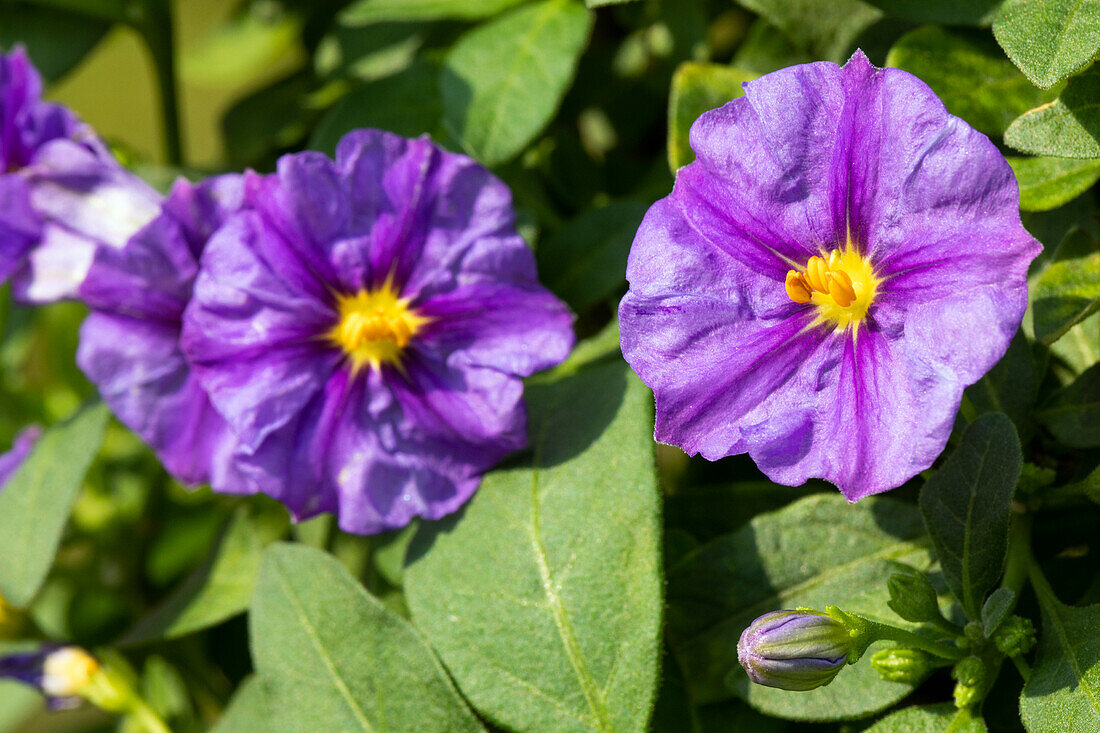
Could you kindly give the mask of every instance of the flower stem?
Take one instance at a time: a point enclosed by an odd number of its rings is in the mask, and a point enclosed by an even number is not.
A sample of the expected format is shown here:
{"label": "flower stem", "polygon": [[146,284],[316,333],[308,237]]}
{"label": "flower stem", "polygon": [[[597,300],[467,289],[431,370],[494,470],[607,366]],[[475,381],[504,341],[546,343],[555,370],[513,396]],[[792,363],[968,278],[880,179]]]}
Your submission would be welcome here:
{"label": "flower stem", "polygon": [[166,158],[170,166],[182,166],[183,160],[179,108],[179,99],[175,63],[175,48],[171,7],[169,0],[146,0],[141,14],[136,20],[135,26],[145,41],[153,59],[158,84],[163,126]]}
{"label": "flower stem", "polygon": [[876,636],[875,640],[889,640],[926,651],[932,654],[946,659],[955,660],[961,659],[967,654],[964,650],[937,642],[919,634],[903,629],[877,622],[868,622],[869,630]]}
{"label": "flower stem", "polygon": [[1031,517],[1027,514],[1013,514],[1009,532],[1006,564],[1001,586],[1013,591],[1014,597],[1013,608],[1023,588],[1024,583],[1028,576],[1031,559]]}
{"label": "flower stem", "polygon": [[1025,683],[1030,680],[1031,670],[1030,666],[1024,658],[1020,655],[1015,655],[1010,657],[1010,658],[1016,667]]}
{"label": "flower stem", "polygon": [[131,714],[144,728],[147,733],[173,733],[167,725],[159,715],[145,702],[141,701],[135,707]]}

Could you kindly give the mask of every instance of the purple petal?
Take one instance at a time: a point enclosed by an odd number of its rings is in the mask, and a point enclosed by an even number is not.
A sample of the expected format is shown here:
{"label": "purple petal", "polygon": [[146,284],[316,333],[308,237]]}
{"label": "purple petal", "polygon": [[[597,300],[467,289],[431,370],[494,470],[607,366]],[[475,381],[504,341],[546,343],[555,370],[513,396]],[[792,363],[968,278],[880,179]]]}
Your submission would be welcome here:
{"label": "purple petal", "polygon": [[29,190],[23,177],[16,175],[0,175],[0,283],[4,282],[23,266],[28,254],[41,235],[41,223],[30,202]]}
{"label": "purple petal", "polygon": [[42,428],[37,425],[30,425],[22,430],[15,438],[11,448],[5,453],[0,456],[0,491],[27,458],[42,435]]}

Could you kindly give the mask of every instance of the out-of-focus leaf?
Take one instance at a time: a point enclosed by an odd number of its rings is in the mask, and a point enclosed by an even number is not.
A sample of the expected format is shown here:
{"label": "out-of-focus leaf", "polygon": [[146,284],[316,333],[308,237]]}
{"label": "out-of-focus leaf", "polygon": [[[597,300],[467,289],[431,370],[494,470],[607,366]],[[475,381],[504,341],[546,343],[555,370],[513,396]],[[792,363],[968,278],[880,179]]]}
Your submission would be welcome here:
{"label": "out-of-focus leaf", "polygon": [[321,41],[315,56],[315,69],[320,76],[344,76],[370,81],[401,71],[410,65],[424,41],[427,24],[419,23],[382,22],[361,26],[339,25]]}
{"label": "out-of-focus leaf", "polygon": [[585,0],[586,5],[591,8],[595,8],[610,5],[637,1],[635,0]]}
{"label": "out-of-focus leaf", "polygon": [[533,458],[489,474],[462,514],[439,523],[425,524],[410,550],[404,585],[416,625],[425,632],[470,702],[494,724],[513,731],[646,731],[656,692],[662,608],[660,575],[659,502],[651,434],[651,395],[621,362],[587,369],[573,376],[528,388]]}
{"label": "out-of-focus leaf", "polygon": [[950,112],[962,118],[977,129],[990,135],[1002,135],[1009,124],[1021,114],[1051,99],[1053,95],[1036,87],[1010,63],[987,33],[968,29],[926,26],[906,34],[891,49],[886,60],[887,65],[911,72],[927,83],[943,101]]}
{"label": "out-of-focus leaf", "polygon": [[1100,4],[1094,0],[1005,0],[1000,12],[993,25],[994,34],[1010,59],[1037,85],[1046,88],[1067,77],[1088,63],[1100,47]]}
{"label": "out-of-focus leaf", "polygon": [[25,46],[31,59],[40,73],[47,82],[57,80],[74,67],[94,48],[111,27],[109,22],[96,20],[52,8],[2,3],[0,7],[0,49],[9,50],[18,43]]}
{"label": "out-of-focus leaf", "polygon": [[83,410],[68,422],[51,428],[45,432],[30,455],[0,492],[0,583],[0,594],[16,607],[26,607],[34,597],[48,573],[65,527],[72,504],[83,482],[86,472],[101,445],[109,413],[105,405],[97,404]]}
{"label": "out-of-focus leaf", "polygon": [[427,63],[415,63],[406,71],[359,86],[344,97],[324,116],[314,132],[309,147],[332,155],[341,137],[353,129],[364,127],[380,128],[408,137],[429,133],[438,140],[442,109],[439,99],[437,68]]}
{"label": "out-of-focus leaf", "polygon": [[741,633],[755,618],[771,610],[804,606],[821,609],[833,603],[849,611],[897,624],[897,619],[888,606],[887,578],[896,571],[896,561],[927,571],[932,563],[930,544],[916,507],[888,498],[867,498],[852,506],[836,493],[811,495],[775,512],[759,515],[742,529],[719,538],[691,553],[668,573],[669,636],[692,699],[701,704],[738,696],[768,715],[797,720],[838,720],[862,717],[885,708],[909,694],[913,686],[882,681],[869,664],[847,666],[838,680],[828,686],[796,694],[751,684],[737,661],[737,642]]}
{"label": "out-of-focus leaf", "polygon": [[865,733],[984,733],[988,729],[980,717],[975,717],[974,712],[969,709],[958,710],[953,704],[945,703],[936,705],[905,708],[884,718],[865,731]]}
{"label": "out-of-focus leaf", "polygon": [[349,25],[361,25],[381,21],[404,20],[433,20],[443,18],[452,18],[470,20],[490,17],[527,0],[358,0],[347,7],[340,16],[340,22]]}
{"label": "out-of-focus leaf", "polygon": [[1044,579],[1035,584],[1042,611],[1042,634],[1034,667],[1020,697],[1020,713],[1028,733],[1064,733],[1068,731],[1100,731],[1100,605],[1077,607],[1067,606],[1058,601]]}
{"label": "out-of-focus leaf", "polygon": [[298,44],[302,24],[300,19],[289,14],[274,18],[263,18],[251,13],[241,16],[220,27],[198,44],[184,52],[180,65],[180,77],[191,83],[214,87],[233,87],[255,78],[268,71],[272,65],[283,60],[290,54],[301,53]]}
{"label": "out-of-focus leaf", "polygon": [[842,63],[851,50],[853,42],[860,33],[883,17],[882,11],[860,0],[737,0],[740,4],[762,16],[787,36],[797,48],[815,57]]}
{"label": "out-of-focus leaf", "polygon": [[1078,448],[1088,448],[1100,445],[1100,363],[1096,363],[1079,376],[1075,381],[1053,395],[1050,400],[1036,415],[1036,419],[1049,430],[1065,445]]}
{"label": "out-of-focus leaf", "polygon": [[217,545],[202,565],[198,568],[156,609],[123,637],[119,644],[138,644],[161,639],[177,638],[220,623],[246,610],[250,601],[260,565],[263,542],[245,511],[241,509],[230,521]]}
{"label": "out-of-focus leaf", "polygon": [[738,48],[731,62],[732,67],[760,75],[772,72],[781,68],[813,60],[809,54],[795,48],[787,38],[763,18],[757,18],[750,26],[745,39]]}
{"label": "out-of-focus leaf", "polygon": [[917,23],[939,23],[953,25],[987,26],[992,23],[1003,0],[916,0],[866,0],[871,4],[876,6],[892,16]]}
{"label": "out-of-focus leaf", "polygon": [[733,99],[743,95],[742,83],[756,78],[758,74],[716,64],[687,62],[678,67],[673,77],[670,95],[668,119],[668,155],[670,168],[674,171],[694,160],[694,155],[689,142],[689,133],[691,126],[702,113],[721,106]]}
{"label": "out-of-focus leaf", "polygon": [[1069,329],[1064,336],[1050,346],[1051,352],[1072,369],[1075,374],[1080,374],[1094,364],[1100,362],[1100,313],[1096,313]]}
{"label": "out-of-focus leaf", "polygon": [[1044,271],[1033,288],[1032,297],[1035,338],[1048,345],[1058,340],[1072,328],[1100,310],[1100,252],[1087,233],[1077,228],[1070,233],[1059,248],[1055,262]]}
{"label": "out-of-focus leaf", "polygon": [[210,733],[271,733],[280,729],[273,725],[266,693],[262,682],[255,677],[248,677],[239,687],[225,712]]}
{"label": "out-of-focus leaf", "polygon": [[264,684],[271,713],[280,731],[311,733],[318,731],[447,731],[456,733],[484,730],[451,684],[448,676],[416,630],[369,595],[336,559],[322,551],[298,545],[276,544],[265,552],[250,616],[251,645],[258,675]]}
{"label": "out-of-focus leaf", "polygon": [[587,44],[594,15],[576,0],[543,0],[520,8],[465,33],[447,55],[441,77],[445,129],[474,157],[487,166],[495,166],[513,158],[544,129],[554,115],[574,75],[578,61]]}
{"label": "out-of-focus leaf", "polygon": [[308,109],[304,103],[308,94],[313,90],[314,82],[308,73],[302,72],[279,80],[237,101],[222,118],[222,130],[225,138],[228,158],[246,164],[254,162],[271,153],[288,147],[303,139],[309,129],[309,122],[316,113]]}
{"label": "out-of-focus leaf", "polygon": [[1020,208],[1025,211],[1043,211],[1060,207],[1092,187],[1100,177],[1100,160],[1083,160],[1049,157],[1023,158],[1009,156],[1008,161],[1012,167],[1020,187]]}
{"label": "out-of-focus leaf", "polygon": [[960,443],[922,488],[919,499],[920,510],[933,540],[947,585],[960,601],[970,619],[978,619],[987,593],[999,580],[1004,566],[1012,498],[1021,469],[1021,448],[1014,426],[1004,414],[990,413],[980,417],[967,428]]}
{"label": "out-of-focus leaf", "polygon": [[537,251],[540,277],[542,281],[579,313],[608,297],[625,284],[624,276],[627,257],[634,236],[647,208],[642,202],[620,201],[588,212],[568,223],[545,242],[541,243]]}
{"label": "out-of-focus leaf", "polygon": [[33,713],[42,706],[41,697],[28,686],[3,679],[0,683],[0,733],[16,733]]}
{"label": "out-of-focus leaf", "polygon": [[1100,66],[1094,66],[1071,80],[1056,100],[1031,110],[1015,120],[1006,130],[1004,138],[1007,145],[1030,154],[1074,158],[1100,158],[1100,105],[1095,104],[1100,95]]}

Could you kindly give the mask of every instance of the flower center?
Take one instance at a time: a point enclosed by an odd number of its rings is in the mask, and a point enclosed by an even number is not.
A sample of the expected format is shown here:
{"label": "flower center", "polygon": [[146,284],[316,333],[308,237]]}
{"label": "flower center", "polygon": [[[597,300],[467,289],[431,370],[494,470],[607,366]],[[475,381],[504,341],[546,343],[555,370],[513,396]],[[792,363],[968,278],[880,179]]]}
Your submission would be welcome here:
{"label": "flower center", "polygon": [[825,256],[812,256],[803,271],[791,269],[786,275],[785,290],[790,299],[797,303],[811,303],[818,308],[818,323],[831,322],[835,326],[846,329],[856,327],[864,319],[878,289],[879,279],[875,274],[872,265],[854,248],[850,246],[833,250]]}
{"label": "flower center", "polygon": [[353,295],[337,295],[338,323],[325,334],[329,341],[341,348],[352,361],[353,369],[357,371],[368,365],[377,370],[384,363],[399,365],[402,352],[409,342],[428,321],[408,306],[409,300],[399,298],[388,282],[374,290],[361,290]]}
{"label": "flower center", "polygon": [[98,662],[86,652],[77,647],[65,647],[51,654],[44,660],[43,671],[42,689],[48,696],[62,698],[76,696],[85,688],[100,669]]}

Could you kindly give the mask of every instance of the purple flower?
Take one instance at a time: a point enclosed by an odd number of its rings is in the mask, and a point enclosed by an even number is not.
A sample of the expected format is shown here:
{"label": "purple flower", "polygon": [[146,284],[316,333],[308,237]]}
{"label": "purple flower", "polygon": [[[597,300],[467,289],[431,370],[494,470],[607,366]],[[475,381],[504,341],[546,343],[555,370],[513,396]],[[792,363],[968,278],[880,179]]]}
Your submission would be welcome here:
{"label": "purple flower", "polygon": [[627,271],[630,288],[620,307],[623,354],[657,399],[655,438],[711,460],[746,451],[772,480],[792,486],[817,476],[833,481],[850,501],[895,487],[929,466],[944,448],[965,387],[975,382],[1001,358],[1027,307],[1026,269],[1041,247],[1020,225],[1017,187],[1010,167],[987,138],[950,114],[926,84],[900,69],[877,69],[858,51],[843,69],[825,61],[787,68],[745,84],[745,96],[701,116],[690,132],[697,160],[679,172],[674,191],[650,209],[634,240]]}
{"label": "purple flower", "polygon": [[14,292],[22,301],[45,302],[74,295],[90,263],[95,249],[102,245],[118,247],[156,215],[159,197],[154,190],[121,167],[92,131],[67,108],[41,100],[42,81],[21,47],[0,56],[0,282],[14,276]]}
{"label": "purple flower", "polygon": [[786,690],[801,691],[814,689],[830,683],[845,665],[851,648],[851,638],[847,629],[843,624],[827,615],[807,610],[781,610],[767,613],[756,619],[742,634],[738,643],[738,660],[753,683]]}
{"label": "purple flower", "polygon": [[47,645],[31,652],[21,653],[0,657],[0,679],[10,679],[35,687],[46,696],[51,708],[57,709],[73,707],[80,703],[80,695],[100,672],[99,662],[81,648],[55,645]]}
{"label": "purple flower", "polygon": [[30,425],[22,430],[14,439],[11,449],[0,456],[0,492],[4,487],[30,454],[42,434],[42,428],[37,425]]}
{"label": "purple flower", "polygon": [[82,327],[77,362],[115,414],[153,448],[169,473],[190,484],[210,483],[215,490],[227,493],[252,493],[256,490],[235,468],[233,454],[239,444],[225,420],[215,411],[184,356],[179,343],[184,310],[191,297],[201,255],[212,232],[242,204],[243,178],[230,174],[195,185],[180,179],[164,201],[156,218],[117,248],[99,246],[78,293],[92,310]]}
{"label": "purple flower", "polygon": [[299,520],[323,512],[336,512],[343,530],[370,534],[404,525],[417,515],[435,519],[456,510],[478,486],[481,473],[526,442],[521,377],[562,361],[572,345],[571,316],[565,306],[537,283],[533,254],[515,232],[509,189],[473,160],[438,149],[426,138],[408,140],[379,130],[350,132],[339,145],[335,162],[310,152],[283,157],[274,176],[247,175],[245,211],[233,217],[211,238],[184,322],[183,346],[212,400],[244,445],[238,462],[262,491],[285,503]]}

